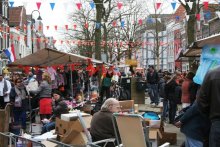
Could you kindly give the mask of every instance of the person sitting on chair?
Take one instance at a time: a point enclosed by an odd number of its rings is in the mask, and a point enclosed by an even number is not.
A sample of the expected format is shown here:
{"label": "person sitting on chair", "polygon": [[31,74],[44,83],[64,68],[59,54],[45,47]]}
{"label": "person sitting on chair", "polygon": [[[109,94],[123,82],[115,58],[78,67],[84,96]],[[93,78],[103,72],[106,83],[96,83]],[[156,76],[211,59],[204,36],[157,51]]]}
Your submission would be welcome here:
{"label": "person sitting on chair", "polygon": [[[112,114],[114,113],[118,113],[121,109],[119,102],[119,101],[114,98],[110,98],[106,100],[101,107],[101,110],[93,115],[93,117],[91,121],[91,126],[90,131],[92,138],[93,142],[102,140],[104,139],[115,138],[115,136],[113,124],[112,120],[113,116]],[[106,147],[114,147],[114,144],[112,143],[108,143]]]}
{"label": "person sitting on chair", "polygon": [[68,113],[68,107],[66,103],[61,96],[60,90],[59,92],[58,90],[53,92],[53,101],[54,99],[52,107],[53,110],[53,114],[49,120],[46,119],[42,120],[45,124],[42,129],[42,134],[54,129],[55,129],[55,118],[58,117],[60,118],[61,114],[65,114]]}

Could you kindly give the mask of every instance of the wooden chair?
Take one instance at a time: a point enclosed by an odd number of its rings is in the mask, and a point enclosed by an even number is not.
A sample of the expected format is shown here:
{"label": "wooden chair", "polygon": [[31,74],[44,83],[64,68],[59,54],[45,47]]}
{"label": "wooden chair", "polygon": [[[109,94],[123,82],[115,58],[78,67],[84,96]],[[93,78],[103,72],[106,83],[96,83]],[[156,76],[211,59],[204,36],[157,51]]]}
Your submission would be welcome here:
{"label": "wooden chair", "polygon": [[[118,146],[120,146],[120,144],[122,144],[122,146],[127,147],[150,147],[149,134],[149,128],[145,125],[143,117],[141,115],[133,114],[122,114],[117,113],[113,114],[113,121],[116,138]],[[120,138],[121,139],[121,143],[120,142]]]}

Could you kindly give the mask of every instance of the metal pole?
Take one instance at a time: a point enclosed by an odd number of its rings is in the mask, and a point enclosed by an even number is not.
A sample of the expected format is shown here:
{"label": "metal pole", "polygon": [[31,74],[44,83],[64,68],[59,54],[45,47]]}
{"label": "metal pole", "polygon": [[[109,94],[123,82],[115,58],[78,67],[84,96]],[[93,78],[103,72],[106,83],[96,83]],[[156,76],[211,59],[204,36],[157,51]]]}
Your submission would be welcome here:
{"label": "metal pole", "polygon": [[71,79],[70,77],[71,81],[71,83],[70,81],[71,85],[70,87],[71,89],[71,94],[73,99],[73,88],[72,75],[72,67],[70,63],[70,69]]}

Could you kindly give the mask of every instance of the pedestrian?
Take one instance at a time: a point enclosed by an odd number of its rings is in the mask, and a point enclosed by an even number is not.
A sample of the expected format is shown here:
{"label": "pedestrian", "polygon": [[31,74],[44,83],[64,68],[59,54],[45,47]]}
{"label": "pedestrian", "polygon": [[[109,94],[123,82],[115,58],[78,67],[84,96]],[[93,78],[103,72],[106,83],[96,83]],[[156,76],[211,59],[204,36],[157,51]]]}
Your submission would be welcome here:
{"label": "pedestrian", "polygon": [[165,86],[165,91],[166,97],[169,101],[169,123],[172,124],[174,123],[174,120],[176,115],[177,105],[175,97],[175,90],[177,86],[176,77],[177,79],[176,75],[172,75],[174,76],[169,80]]}
{"label": "pedestrian", "polygon": [[30,93],[35,94],[39,94],[39,99],[40,99],[39,103],[39,107],[41,120],[45,119],[43,118],[49,119],[52,113],[52,101],[51,94],[52,92],[51,79],[48,73],[43,73],[42,77],[43,81],[42,81],[37,89],[38,90],[34,90],[30,91]]}
{"label": "pedestrian", "polygon": [[18,126],[21,120],[21,125],[23,130],[25,131],[26,129],[26,112],[28,108],[28,95],[25,87],[23,83],[22,79],[17,79],[16,78],[15,83],[14,87],[11,90],[10,95],[11,101],[13,105],[13,109],[14,123]]}
{"label": "pedestrian", "polygon": [[151,104],[154,104],[154,102],[156,106],[157,105],[159,104],[159,95],[158,86],[159,78],[158,74],[155,70],[153,66],[149,66],[149,72],[147,74],[147,81],[149,88],[149,95],[151,100]]}
{"label": "pedestrian", "polygon": [[209,119],[200,113],[199,110],[197,101],[195,101],[193,105],[189,107],[182,117],[181,117],[179,121],[174,124],[181,130],[181,131],[186,137],[185,143],[185,147],[206,147],[207,145],[208,136],[210,128],[210,123]]}
{"label": "pedestrian", "polygon": [[10,97],[9,99],[11,88],[11,83],[7,80],[4,78],[2,73],[0,73],[0,109],[4,109],[6,105],[6,104],[10,102]]}
{"label": "pedestrian", "polygon": [[182,108],[186,108],[186,107],[191,105],[190,96],[190,86],[193,81],[193,77],[196,75],[192,72],[188,72],[185,79],[184,80],[183,84],[182,85],[182,95],[181,100],[182,104]]}
{"label": "pedestrian", "polygon": [[217,68],[207,73],[201,86],[201,88],[198,95],[198,106],[201,113],[206,115],[207,116],[208,116],[211,121],[211,125],[209,141],[209,147],[220,147],[220,75],[220,67],[217,67]]}
{"label": "pedestrian", "polygon": [[110,98],[110,92],[111,80],[114,74],[112,70],[110,69],[109,69],[106,74],[105,74],[103,78],[101,87],[100,94],[99,102],[102,103],[104,98],[104,94],[106,94],[106,99]]}

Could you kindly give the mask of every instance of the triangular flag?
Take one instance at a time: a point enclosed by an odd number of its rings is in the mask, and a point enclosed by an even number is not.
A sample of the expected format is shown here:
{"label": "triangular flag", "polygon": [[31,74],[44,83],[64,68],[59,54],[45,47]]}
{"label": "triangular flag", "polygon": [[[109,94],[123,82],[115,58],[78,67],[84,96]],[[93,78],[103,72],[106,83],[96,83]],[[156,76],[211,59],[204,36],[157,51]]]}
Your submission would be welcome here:
{"label": "triangular flag", "polygon": [[208,9],[208,5],[209,3],[210,2],[207,1],[203,2],[203,4],[206,11]]}
{"label": "triangular flag", "polygon": [[68,30],[68,25],[65,25],[66,30]]}
{"label": "triangular flag", "polygon": [[76,5],[79,11],[81,8],[82,4],[80,3],[76,3]]}
{"label": "triangular flag", "polygon": [[199,22],[200,20],[200,14],[196,14],[196,17]]}
{"label": "triangular flag", "polygon": [[112,23],[113,27],[116,27],[117,23],[118,22],[114,21]]}
{"label": "triangular flag", "polygon": [[42,26],[40,24],[38,27],[39,32],[40,31],[42,30]]}
{"label": "triangular flag", "polygon": [[76,30],[77,25],[75,23],[73,26],[74,30]]}
{"label": "triangular flag", "polygon": [[147,18],[147,23],[153,23],[153,19],[151,18]]}
{"label": "triangular flag", "polygon": [[38,10],[39,10],[41,6],[41,2],[36,2],[36,3]]}
{"label": "triangular flag", "polygon": [[14,3],[14,1],[9,1],[10,7],[13,7]]}
{"label": "triangular flag", "polygon": [[161,5],[161,3],[156,3],[156,9],[159,9]]}
{"label": "triangular flag", "polygon": [[49,26],[46,26],[47,30],[49,30]]}
{"label": "triangular flag", "polygon": [[187,2],[188,5],[190,9],[192,9],[193,3],[194,2]]}
{"label": "triangular flag", "polygon": [[101,23],[96,23],[96,29],[99,29],[101,25]]}
{"label": "triangular flag", "polygon": [[143,20],[141,19],[140,18],[138,22],[140,26],[141,25],[143,24]]}
{"label": "triangular flag", "polygon": [[[204,13],[204,19],[208,20],[211,19],[211,12],[210,11],[206,11],[208,12]],[[217,10],[215,13],[217,14]]]}
{"label": "triangular flag", "polygon": [[220,11],[217,11],[215,12],[218,17],[220,18]]}
{"label": "triangular flag", "polygon": [[186,15],[186,21],[190,20],[189,19],[189,15]]}
{"label": "triangular flag", "polygon": [[55,30],[57,30],[57,25],[54,26]]}
{"label": "triangular flag", "polygon": [[125,25],[125,21],[121,21],[121,26],[123,29]]}
{"label": "triangular flag", "polygon": [[176,2],[172,2],[171,4],[173,9],[174,11],[176,7]]}
{"label": "triangular flag", "polygon": [[158,21],[161,22],[161,18],[157,18]]}
{"label": "triangular flag", "polygon": [[180,20],[180,16],[177,16],[175,17],[177,22],[178,21]]}
{"label": "triangular flag", "polygon": [[62,43],[60,44],[63,44],[63,40],[59,41]]}
{"label": "triangular flag", "polygon": [[119,2],[117,4],[118,9],[120,10],[122,8],[123,4]]}
{"label": "triangular flag", "polygon": [[56,42],[56,40],[53,40],[54,45]]}
{"label": "triangular flag", "polygon": [[95,7],[95,3],[94,2],[90,2],[90,5],[93,10]]}
{"label": "triangular flag", "polygon": [[55,3],[50,3],[51,9],[53,10],[55,6]]}
{"label": "triangular flag", "polygon": [[85,28],[88,29],[89,25],[86,21],[85,26]]}

